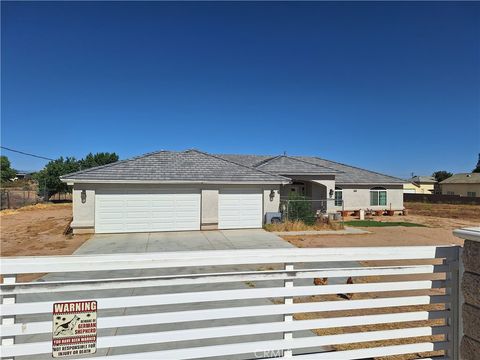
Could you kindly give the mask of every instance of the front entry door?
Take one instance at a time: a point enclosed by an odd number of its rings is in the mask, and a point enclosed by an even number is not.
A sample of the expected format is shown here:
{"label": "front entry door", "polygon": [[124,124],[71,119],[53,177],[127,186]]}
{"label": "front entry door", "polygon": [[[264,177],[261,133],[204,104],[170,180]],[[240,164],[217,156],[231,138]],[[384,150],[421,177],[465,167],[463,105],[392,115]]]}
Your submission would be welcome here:
{"label": "front entry door", "polygon": [[305,191],[305,184],[301,183],[295,183],[288,185],[289,189],[288,193],[292,195],[305,196],[306,192]]}

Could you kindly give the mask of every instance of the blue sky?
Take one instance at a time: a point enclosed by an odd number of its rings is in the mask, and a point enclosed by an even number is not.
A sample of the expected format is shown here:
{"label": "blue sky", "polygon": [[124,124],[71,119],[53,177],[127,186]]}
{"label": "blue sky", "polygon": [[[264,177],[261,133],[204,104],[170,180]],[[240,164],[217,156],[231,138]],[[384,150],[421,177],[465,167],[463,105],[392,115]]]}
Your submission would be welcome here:
{"label": "blue sky", "polygon": [[[161,149],[179,150],[197,148],[210,152],[314,155],[402,177],[443,169],[455,172],[470,171],[475,165],[480,147],[480,3],[469,2],[285,3],[226,3],[2,2],[1,145],[49,157],[69,156],[82,157],[88,152],[115,151],[123,158]],[[18,169],[40,169],[45,161],[4,152]]]}

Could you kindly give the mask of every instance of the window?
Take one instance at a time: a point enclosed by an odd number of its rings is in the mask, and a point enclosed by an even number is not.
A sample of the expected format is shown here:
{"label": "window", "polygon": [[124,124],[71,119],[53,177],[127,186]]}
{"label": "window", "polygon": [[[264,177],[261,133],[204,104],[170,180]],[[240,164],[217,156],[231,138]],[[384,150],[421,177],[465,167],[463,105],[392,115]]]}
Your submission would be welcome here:
{"label": "window", "polygon": [[447,191],[447,195],[454,195],[456,194],[452,191]]}
{"label": "window", "polygon": [[343,204],[343,198],[342,189],[338,187],[335,187],[335,197],[334,195],[335,202],[335,206],[342,206]]}
{"label": "window", "polygon": [[467,196],[470,197],[476,197],[476,192],[467,192]]}
{"label": "window", "polygon": [[387,204],[387,193],[385,188],[379,187],[375,187],[370,190],[370,205],[373,206],[386,206]]}

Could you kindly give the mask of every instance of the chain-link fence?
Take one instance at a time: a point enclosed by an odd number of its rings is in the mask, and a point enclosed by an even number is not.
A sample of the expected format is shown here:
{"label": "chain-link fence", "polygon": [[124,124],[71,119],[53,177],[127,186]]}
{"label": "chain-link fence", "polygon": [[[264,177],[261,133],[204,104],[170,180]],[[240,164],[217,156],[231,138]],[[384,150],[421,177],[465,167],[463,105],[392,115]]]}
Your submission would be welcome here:
{"label": "chain-link fence", "polygon": [[51,202],[72,202],[72,193],[56,193],[49,197],[48,199],[44,196],[39,195],[38,191],[34,190],[24,190],[18,189],[4,188],[0,190],[0,209],[15,209],[23,207],[29,205],[33,205],[39,203],[50,201]]}
{"label": "chain-link fence", "polygon": [[307,224],[312,224],[319,219],[331,217],[334,220],[341,220],[340,214],[337,214],[338,211],[343,209],[343,201],[338,199],[328,199],[314,200],[304,198],[306,199],[280,199],[280,213],[281,211],[283,221],[302,221]]}

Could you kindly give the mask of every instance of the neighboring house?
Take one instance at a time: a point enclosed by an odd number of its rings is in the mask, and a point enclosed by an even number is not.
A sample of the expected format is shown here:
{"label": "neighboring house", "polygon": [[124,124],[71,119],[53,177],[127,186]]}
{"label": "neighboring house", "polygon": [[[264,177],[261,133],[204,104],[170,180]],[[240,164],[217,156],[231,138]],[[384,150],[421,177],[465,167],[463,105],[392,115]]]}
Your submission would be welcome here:
{"label": "neighboring house", "polygon": [[433,194],[435,191],[435,186],[437,182],[435,178],[430,176],[415,176],[410,179],[408,183],[404,184],[404,192],[407,193]]}
{"label": "neighboring house", "polygon": [[408,181],[403,184],[403,192],[406,193],[411,193],[415,194],[415,193],[419,192],[419,186],[418,186],[413,183]]}
{"label": "neighboring house", "polygon": [[72,227],[75,233],[88,232],[107,233],[216,229],[260,228],[263,224],[266,212],[279,212],[281,198],[287,198],[292,193],[307,197],[319,209],[326,212],[335,212],[341,210],[382,209],[403,210],[403,180],[374,172],[314,157],[293,156],[229,155],[210,154],[196,150],[188,150],[183,152],[161,151],[62,176],[61,181],[73,186],[73,218]]}
{"label": "neighboring house", "polygon": [[455,195],[473,197],[480,197],[480,173],[460,173],[452,176],[446,179],[440,183],[441,193],[445,195]]}
{"label": "neighboring house", "polygon": [[13,181],[23,179],[27,179],[25,180],[31,179],[33,174],[34,174],[34,171],[33,171],[15,170],[15,177],[11,179]]}

